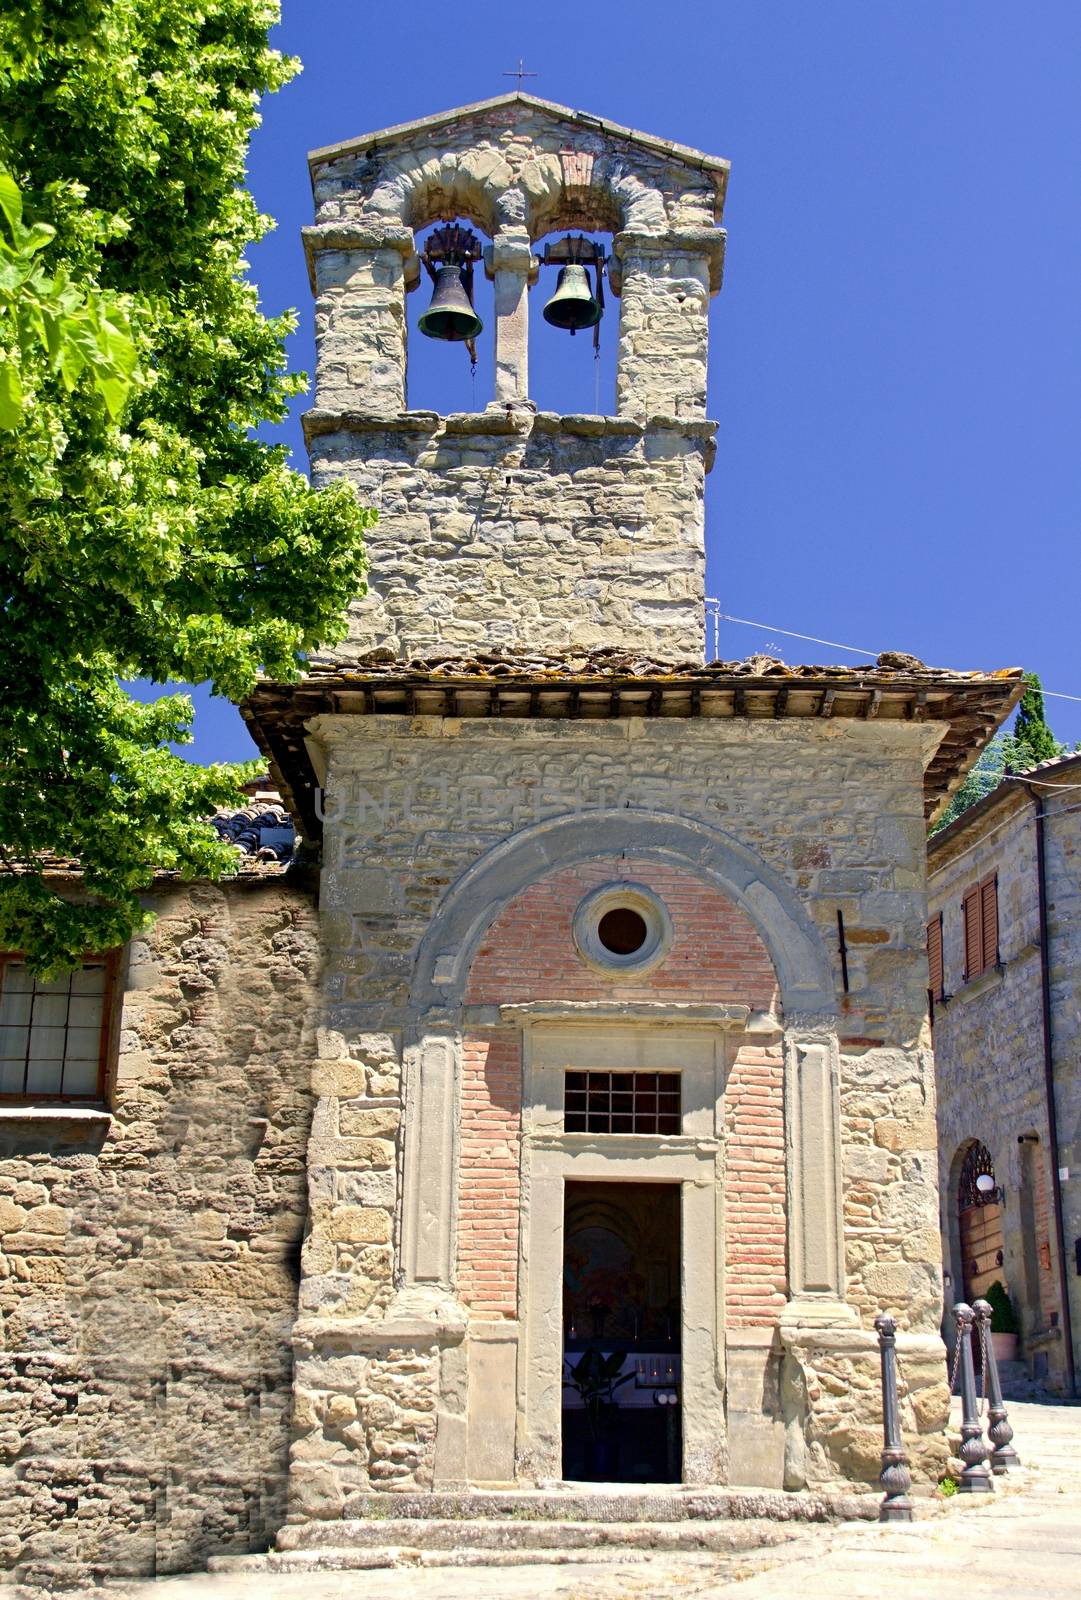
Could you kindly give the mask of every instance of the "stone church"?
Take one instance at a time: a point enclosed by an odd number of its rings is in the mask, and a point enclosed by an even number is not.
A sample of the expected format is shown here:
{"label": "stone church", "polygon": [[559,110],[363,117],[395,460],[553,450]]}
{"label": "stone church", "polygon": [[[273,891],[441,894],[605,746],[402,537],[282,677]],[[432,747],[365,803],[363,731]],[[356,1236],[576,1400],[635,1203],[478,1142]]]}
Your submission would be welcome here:
{"label": "stone church", "polygon": [[[158,884],[152,934],[54,986],[35,986],[15,956],[4,958],[0,1108],[3,1364],[0,1560],[22,1582],[189,1568],[220,1554],[364,1544],[370,1522],[486,1489],[506,1498],[598,1482],[682,1486],[715,1516],[744,1488],[781,1516],[875,1484],[881,1440],[874,1315],[898,1317],[904,1425],[918,1483],[933,1481],[946,1459],[934,1087],[927,1004],[925,827],[1019,695],[1018,675],[940,672],[899,654],[866,669],[704,661],[704,484],[716,447],[705,399],[709,308],[723,277],[726,161],[519,93],[346,141],[311,156],[317,220],[305,232],[319,339],[315,403],[305,420],[314,482],[346,478],[380,514],[347,640],[293,686],[263,685],[244,710],[302,846],[283,863],[281,815],[239,827],[252,852],[230,885]],[[434,223],[494,282],[494,400],[480,411],[448,415],[408,408],[406,296],[418,287]],[[553,261],[591,261],[619,339],[614,415],[543,413],[528,398],[529,296],[553,287],[538,265],[550,240]]]}

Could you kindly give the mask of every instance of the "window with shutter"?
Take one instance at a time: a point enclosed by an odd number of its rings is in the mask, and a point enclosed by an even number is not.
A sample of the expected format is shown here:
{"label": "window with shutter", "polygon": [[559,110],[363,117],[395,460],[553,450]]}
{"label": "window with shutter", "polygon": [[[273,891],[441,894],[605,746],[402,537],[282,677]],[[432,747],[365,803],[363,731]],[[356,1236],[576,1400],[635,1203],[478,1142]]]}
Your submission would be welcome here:
{"label": "window with shutter", "polygon": [[979,888],[977,887],[966,892],[962,901],[962,908],[964,939],[964,976],[966,981],[978,975],[982,970],[982,935]]}
{"label": "window with shutter", "polygon": [[943,955],[942,940],[942,914],[940,913],[927,924],[927,945],[929,984],[932,1001],[942,1000],[944,991]]}
{"label": "window with shutter", "polygon": [[997,874],[991,874],[966,892],[962,900],[965,958],[965,980],[970,980],[995,967],[998,962]]}
{"label": "window with shutter", "polygon": [[980,884],[982,935],[982,970],[986,971],[997,964],[998,954],[997,875],[992,875]]}

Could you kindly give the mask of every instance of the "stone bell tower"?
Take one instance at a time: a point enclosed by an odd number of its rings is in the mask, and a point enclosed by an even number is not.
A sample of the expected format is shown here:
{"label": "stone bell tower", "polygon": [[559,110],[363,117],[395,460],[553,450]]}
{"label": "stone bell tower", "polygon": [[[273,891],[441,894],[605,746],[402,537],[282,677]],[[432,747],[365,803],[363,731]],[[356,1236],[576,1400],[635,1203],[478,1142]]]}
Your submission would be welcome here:
{"label": "stone bell tower", "polygon": [[[933,1480],[946,1460],[933,1087],[927,1006],[925,827],[1018,695],[1017,676],[937,672],[902,654],[859,669],[703,660],[703,488],[716,426],[705,418],[707,312],[723,266],[726,162],[518,93],[345,142],[311,157],[318,221],[304,234],[317,301],[317,400],[305,419],[315,482],[346,478],[377,511],[367,593],[350,608],[349,637],[295,685],[261,685],[245,713],[320,864],[323,1017],[308,1150],[309,1218],[299,1290],[288,1548],[334,1544],[404,1492],[503,1486],[523,1495],[560,1478],[829,1490],[878,1480],[877,1313],[894,1315],[907,1390],[903,1420],[915,1474]],[[542,239],[571,228],[611,236],[609,324],[619,319],[615,415],[541,413],[529,399],[527,303]],[[495,399],[480,412],[441,415],[408,407],[405,297],[419,284],[418,231],[455,221],[474,231],[495,292]],[[568,1370],[604,1335],[632,1362],[601,1464]]]}
{"label": "stone bell tower", "polygon": [[[352,609],[350,638],[336,655],[345,662],[378,647],[405,658],[427,654],[466,655],[492,648],[545,653],[583,652],[610,646],[674,660],[702,660],[704,605],[703,482],[713,458],[715,425],[705,419],[708,307],[721,282],[725,237],[720,228],[728,163],[520,93],[316,151],[311,158],[318,221],[304,232],[317,308],[316,404],[306,419],[313,480],[323,485],[343,473],[381,517],[370,541],[369,594]],[[613,234],[607,284],[618,297],[619,346],[615,416],[539,413],[528,397],[528,294],[539,270],[533,241],[570,227]],[[483,336],[494,351],[494,398],[483,412],[443,416],[408,408],[405,300],[422,280],[414,236],[431,222],[465,216],[487,237],[483,267],[494,282],[495,327]]]}

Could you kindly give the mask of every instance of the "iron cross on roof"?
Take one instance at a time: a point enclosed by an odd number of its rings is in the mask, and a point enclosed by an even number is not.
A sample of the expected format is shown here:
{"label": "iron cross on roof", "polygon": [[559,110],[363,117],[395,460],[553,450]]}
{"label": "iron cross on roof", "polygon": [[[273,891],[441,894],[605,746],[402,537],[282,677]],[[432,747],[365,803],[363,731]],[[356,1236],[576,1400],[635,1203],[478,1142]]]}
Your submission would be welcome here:
{"label": "iron cross on roof", "polygon": [[525,70],[524,65],[523,58],[519,58],[518,67],[510,71],[505,71],[500,75],[507,76],[514,76],[517,80],[517,88],[520,93],[523,79],[529,77],[535,77],[540,75],[535,72]]}

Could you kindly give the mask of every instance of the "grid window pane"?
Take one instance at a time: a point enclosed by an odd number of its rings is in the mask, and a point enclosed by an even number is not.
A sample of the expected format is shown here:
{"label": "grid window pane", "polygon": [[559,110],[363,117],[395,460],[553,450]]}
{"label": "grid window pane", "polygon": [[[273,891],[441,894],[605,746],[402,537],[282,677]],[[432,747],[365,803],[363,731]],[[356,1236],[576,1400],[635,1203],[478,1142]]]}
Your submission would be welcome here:
{"label": "grid window pane", "polygon": [[0,1095],[19,1094],[23,1093],[23,1085],[25,1066],[24,1060],[21,1054],[17,1060],[0,1060]]}
{"label": "grid window pane", "polygon": [[93,1059],[84,1061],[66,1061],[64,1066],[63,1081],[64,1092],[73,1096],[91,1096],[96,1093],[98,1081],[98,1062],[96,1054]]}
{"label": "grid window pane", "polygon": [[564,1128],[567,1132],[665,1134],[678,1134],[681,1130],[681,1078],[677,1072],[652,1073],[568,1072],[565,1077]]}
{"label": "grid window pane", "polygon": [[101,1060],[102,1030],[107,973],[104,962],[90,963],[71,975],[45,983],[35,980],[22,961],[0,960],[0,1096],[88,1097],[98,1092]]}
{"label": "grid window pane", "polygon": [[26,1093],[34,1095],[58,1095],[61,1091],[63,1068],[62,1061],[33,1061],[28,1065],[26,1077]]}

